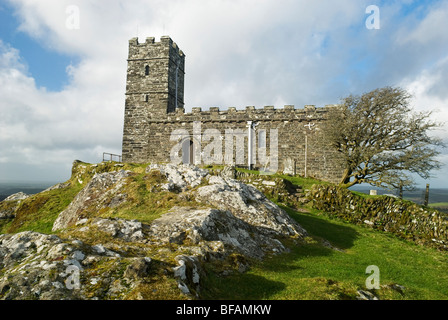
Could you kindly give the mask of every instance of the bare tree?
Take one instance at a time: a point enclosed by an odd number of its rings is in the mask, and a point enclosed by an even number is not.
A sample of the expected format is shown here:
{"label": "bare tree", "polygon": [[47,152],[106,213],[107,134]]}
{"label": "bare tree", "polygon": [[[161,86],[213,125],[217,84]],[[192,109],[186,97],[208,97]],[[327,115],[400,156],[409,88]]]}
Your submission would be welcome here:
{"label": "bare tree", "polygon": [[428,135],[429,131],[438,128],[441,124],[430,120],[432,112],[413,112],[409,105],[411,95],[401,88],[386,87],[372,91],[359,96],[351,95],[343,99],[340,105],[329,112],[327,124],[322,129],[325,139],[341,156],[344,167],[343,175],[340,181],[341,186],[348,187],[362,183],[368,183],[376,186],[390,188],[410,188],[413,184],[410,174],[415,173],[426,179],[430,177],[430,171],[441,167],[441,163],[435,159],[439,153],[438,148],[445,146],[440,139]]}

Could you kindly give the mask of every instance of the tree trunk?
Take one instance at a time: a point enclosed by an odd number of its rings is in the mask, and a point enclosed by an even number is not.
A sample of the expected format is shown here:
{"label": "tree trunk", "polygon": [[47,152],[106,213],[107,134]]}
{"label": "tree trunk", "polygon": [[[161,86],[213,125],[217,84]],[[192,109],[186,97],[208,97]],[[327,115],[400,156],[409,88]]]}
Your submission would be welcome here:
{"label": "tree trunk", "polygon": [[352,181],[344,184],[340,184],[339,187],[344,188],[348,188],[356,184],[358,184],[358,179],[357,181],[356,179]]}
{"label": "tree trunk", "polygon": [[352,172],[351,170],[347,168],[347,169],[344,170],[343,174],[339,183],[339,186],[343,187],[344,186],[350,183],[350,176]]}

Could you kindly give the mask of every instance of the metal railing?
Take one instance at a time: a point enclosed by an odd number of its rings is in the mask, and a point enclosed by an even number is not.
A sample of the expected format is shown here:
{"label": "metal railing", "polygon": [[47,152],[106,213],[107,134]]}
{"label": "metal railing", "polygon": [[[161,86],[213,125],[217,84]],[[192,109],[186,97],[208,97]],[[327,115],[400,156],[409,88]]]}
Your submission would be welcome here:
{"label": "metal railing", "polygon": [[[103,153],[103,161],[111,161],[122,162],[122,156],[120,155],[104,152]],[[114,160],[114,159],[118,159],[119,160]]]}

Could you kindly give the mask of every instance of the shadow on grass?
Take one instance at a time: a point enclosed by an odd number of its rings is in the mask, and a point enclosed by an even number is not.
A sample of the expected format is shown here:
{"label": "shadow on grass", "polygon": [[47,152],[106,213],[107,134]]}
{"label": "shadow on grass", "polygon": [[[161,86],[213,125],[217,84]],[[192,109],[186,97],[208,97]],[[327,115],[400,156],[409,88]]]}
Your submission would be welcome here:
{"label": "shadow on grass", "polygon": [[286,285],[282,282],[269,280],[262,276],[246,273],[244,274],[236,274],[224,277],[219,276],[215,274],[208,276],[207,283],[204,287],[203,291],[201,295],[201,299],[237,300],[259,300],[266,299],[278,292],[280,292],[286,288]]}
{"label": "shadow on grass", "polygon": [[4,230],[8,229],[9,225],[12,223],[12,219],[0,219],[0,234],[6,233],[6,231]]}
{"label": "shadow on grass", "polygon": [[344,250],[351,249],[354,245],[354,241],[359,237],[359,233],[355,229],[340,222],[323,217],[320,217],[310,213],[299,212],[280,205],[281,208],[288,212],[289,215],[301,225],[316,242],[297,245],[287,245],[291,250],[291,252],[273,256],[267,259],[257,267],[269,272],[289,272],[301,269],[303,268],[296,262],[303,257],[310,257],[329,256],[335,253],[335,249],[323,245],[322,243],[325,239],[334,247]]}
{"label": "shadow on grass", "polygon": [[330,220],[329,218],[319,217],[310,213],[299,212],[283,206],[279,206],[283,209],[306,230],[309,234],[311,236],[327,240],[334,246],[344,250],[353,247],[355,241],[359,235],[355,228],[345,225],[341,222],[334,220]]}
{"label": "shadow on grass", "polygon": [[[258,274],[249,272],[241,274],[236,274],[224,277],[214,274],[208,277],[208,283],[205,287],[210,288],[203,298],[207,299],[268,299],[286,289],[287,283],[277,280],[284,279],[284,276],[276,277],[282,273],[289,274],[293,277],[303,268],[299,261],[303,258],[311,257],[330,256],[336,253],[335,250],[322,245],[322,240],[324,239],[330,242],[332,246],[345,250],[354,246],[354,242],[360,236],[355,229],[345,225],[341,222],[324,217],[320,217],[313,214],[298,212],[282,206],[283,209],[304,228],[305,228],[310,236],[317,241],[297,245],[290,243],[286,245],[292,250],[288,253],[284,253],[268,257],[261,262],[253,266]],[[268,277],[262,276],[269,273]]]}

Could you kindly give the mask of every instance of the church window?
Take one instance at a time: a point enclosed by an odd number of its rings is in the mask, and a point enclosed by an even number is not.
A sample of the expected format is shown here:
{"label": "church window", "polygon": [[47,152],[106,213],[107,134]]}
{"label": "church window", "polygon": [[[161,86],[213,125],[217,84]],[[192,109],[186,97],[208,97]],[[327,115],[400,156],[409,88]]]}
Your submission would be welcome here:
{"label": "church window", "polygon": [[141,97],[141,101],[144,102],[148,102],[149,100],[149,94],[142,94]]}

